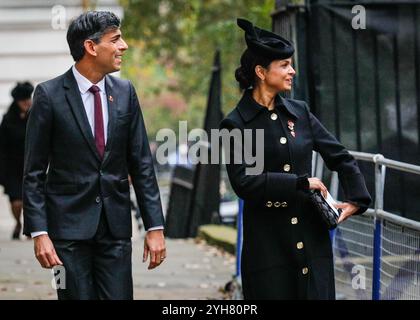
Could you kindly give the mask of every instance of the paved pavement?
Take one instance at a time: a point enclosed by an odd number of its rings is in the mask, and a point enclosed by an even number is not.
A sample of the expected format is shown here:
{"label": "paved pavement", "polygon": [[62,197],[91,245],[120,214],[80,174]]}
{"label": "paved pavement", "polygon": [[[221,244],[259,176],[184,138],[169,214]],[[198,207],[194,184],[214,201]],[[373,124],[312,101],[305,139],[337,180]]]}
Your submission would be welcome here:
{"label": "paved pavement", "polygon": [[[228,297],[223,291],[225,284],[230,281],[235,271],[235,258],[231,255],[218,250],[194,239],[167,239],[167,259],[160,267],[154,270],[147,270],[147,263],[141,263],[144,234],[138,231],[133,219],[134,234],[133,239],[133,265],[134,299],[224,299]],[[42,269],[34,257],[32,240],[26,240],[14,241],[10,240],[13,227],[13,219],[9,210],[9,204],[0,186],[0,299],[56,299],[56,294],[51,285],[52,276],[50,270]]]}

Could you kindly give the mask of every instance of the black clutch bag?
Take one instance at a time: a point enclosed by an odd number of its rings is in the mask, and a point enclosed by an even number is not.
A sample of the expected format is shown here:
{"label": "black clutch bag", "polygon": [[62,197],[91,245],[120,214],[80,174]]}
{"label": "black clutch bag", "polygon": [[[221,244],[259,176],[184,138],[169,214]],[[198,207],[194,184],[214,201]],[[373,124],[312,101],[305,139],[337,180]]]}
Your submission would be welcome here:
{"label": "black clutch bag", "polygon": [[338,219],[342,211],[341,209],[333,208],[331,206],[323,196],[319,190],[310,190],[310,194],[309,198],[315,209],[320,215],[329,230],[336,228]]}

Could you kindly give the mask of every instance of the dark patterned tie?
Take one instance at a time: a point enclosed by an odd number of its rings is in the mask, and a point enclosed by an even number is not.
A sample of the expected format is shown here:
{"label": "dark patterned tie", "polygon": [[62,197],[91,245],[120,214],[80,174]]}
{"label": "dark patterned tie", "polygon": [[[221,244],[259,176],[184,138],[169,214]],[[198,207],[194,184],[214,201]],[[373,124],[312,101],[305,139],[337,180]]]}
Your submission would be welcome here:
{"label": "dark patterned tie", "polygon": [[104,127],[103,121],[102,106],[100,94],[100,89],[94,84],[89,90],[94,96],[94,129],[95,143],[101,159],[103,158],[105,148]]}

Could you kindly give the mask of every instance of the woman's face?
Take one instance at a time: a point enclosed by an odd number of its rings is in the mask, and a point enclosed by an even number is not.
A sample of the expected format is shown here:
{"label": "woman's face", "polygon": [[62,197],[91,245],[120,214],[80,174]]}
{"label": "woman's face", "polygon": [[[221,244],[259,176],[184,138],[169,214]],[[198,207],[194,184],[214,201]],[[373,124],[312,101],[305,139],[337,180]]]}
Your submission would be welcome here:
{"label": "woman's face", "polygon": [[27,112],[31,106],[32,104],[32,99],[30,98],[28,99],[22,100],[18,100],[17,103],[18,106],[22,113],[23,112]]}
{"label": "woman's face", "polygon": [[266,68],[264,73],[263,82],[266,86],[270,87],[276,91],[280,92],[283,91],[290,91],[292,88],[292,81],[295,74],[296,73],[292,66],[292,58],[281,60],[276,60],[272,61],[270,65]]}

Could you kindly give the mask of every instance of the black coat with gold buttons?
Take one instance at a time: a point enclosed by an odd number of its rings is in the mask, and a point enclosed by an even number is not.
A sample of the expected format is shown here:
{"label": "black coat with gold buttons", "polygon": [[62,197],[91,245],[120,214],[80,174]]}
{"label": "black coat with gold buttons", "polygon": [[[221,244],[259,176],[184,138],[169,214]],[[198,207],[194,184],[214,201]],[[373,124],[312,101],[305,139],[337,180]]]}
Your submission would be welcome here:
{"label": "black coat with gold buttons", "polygon": [[[329,232],[308,201],[308,195],[304,190],[300,190],[298,182],[303,175],[311,176],[312,150],[319,152],[330,170],[337,171],[346,201],[357,204],[360,208],[357,214],[363,213],[371,203],[371,199],[356,161],[343,146],[319,121],[310,111],[306,103],[302,101],[282,98],[279,94],[275,100],[275,108],[271,111],[257,103],[252,96],[252,91],[246,90],[236,108],[221,122],[220,129],[238,129],[243,133],[245,129],[251,129],[254,139],[252,145],[253,156],[259,150],[256,144],[263,144],[264,164],[262,173],[254,175],[247,174],[246,169],[252,167],[242,153],[242,161],[233,161],[234,157],[243,152],[246,141],[242,141],[242,146],[232,143],[227,148],[231,162],[226,165],[230,182],[237,195],[244,200],[243,225],[243,244],[241,264],[243,291],[246,299],[335,299],[332,251]],[[256,141],[257,129],[264,129],[264,140]]]}

